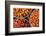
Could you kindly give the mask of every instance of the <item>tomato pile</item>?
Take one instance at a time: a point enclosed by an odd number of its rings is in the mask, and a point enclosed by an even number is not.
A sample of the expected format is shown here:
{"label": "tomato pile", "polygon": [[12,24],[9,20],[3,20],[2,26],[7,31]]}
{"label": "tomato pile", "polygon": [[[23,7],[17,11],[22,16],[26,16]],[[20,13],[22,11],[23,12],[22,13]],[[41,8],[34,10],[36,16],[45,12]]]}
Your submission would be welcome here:
{"label": "tomato pile", "polygon": [[29,22],[27,20],[21,19],[14,19],[14,22],[13,20],[14,27],[19,27],[17,28],[22,27],[30,27]]}
{"label": "tomato pile", "polygon": [[35,9],[27,8],[14,8],[13,11],[13,26],[14,28],[25,27],[33,27],[31,26],[35,27],[38,27],[39,25],[39,9]]}
{"label": "tomato pile", "polygon": [[31,24],[30,25],[34,27],[38,27],[39,25],[39,10],[34,10],[31,15],[29,19],[29,21]]}

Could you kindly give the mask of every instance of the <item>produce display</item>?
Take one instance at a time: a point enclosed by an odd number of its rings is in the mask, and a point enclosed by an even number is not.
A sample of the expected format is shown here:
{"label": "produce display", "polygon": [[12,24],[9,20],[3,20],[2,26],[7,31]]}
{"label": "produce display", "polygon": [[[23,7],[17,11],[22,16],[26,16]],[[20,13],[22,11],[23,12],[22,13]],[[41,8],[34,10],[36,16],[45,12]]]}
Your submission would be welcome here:
{"label": "produce display", "polygon": [[27,8],[14,8],[14,13],[13,11],[14,14],[13,15],[17,17],[22,17],[20,16],[24,17],[29,15],[31,11],[30,7],[29,9]]}
{"label": "produce display", "polygon": [[22,27],[30,27],[29,22],[27,20],[21,19],[14,19],[14,22],[13,20],[14,27],[19,27],[17,28]]}
{"label": "produce display", "polygon": [[13,26],[14,28],[25,27],[39,27],[39,9],[35,9],[27,8],[13,8]]}
{"label": "produce display", "polygon": [[29,23],[32,23],[30,25],[33,27],[38,27],[39,25],[39,10],[33,10],[33,11],[30,16],[29,21]]}

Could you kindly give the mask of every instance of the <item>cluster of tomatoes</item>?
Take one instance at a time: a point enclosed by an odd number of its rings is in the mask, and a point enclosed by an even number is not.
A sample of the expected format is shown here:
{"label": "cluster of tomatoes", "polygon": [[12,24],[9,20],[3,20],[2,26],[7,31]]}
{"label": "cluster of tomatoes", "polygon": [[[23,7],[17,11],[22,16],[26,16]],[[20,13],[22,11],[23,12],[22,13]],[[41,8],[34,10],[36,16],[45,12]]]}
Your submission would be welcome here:
{"label": "cluster of tomatoes", "polygon": [[31,15],[30,17],[30,21],[29,21],[31,24],[31,26],[36,27],[40,26],[39,25],[39,10],[37,9],[38,10],[34,10]]}
{"label": "cluster of tomatoes", "polygon": [[21,19],[16,19],[14,18],[13,22],[14,28],[25,27],[30,27],[29,22],[27,20]]}

